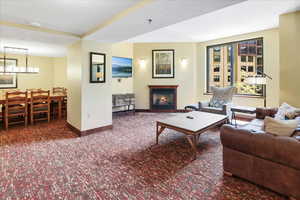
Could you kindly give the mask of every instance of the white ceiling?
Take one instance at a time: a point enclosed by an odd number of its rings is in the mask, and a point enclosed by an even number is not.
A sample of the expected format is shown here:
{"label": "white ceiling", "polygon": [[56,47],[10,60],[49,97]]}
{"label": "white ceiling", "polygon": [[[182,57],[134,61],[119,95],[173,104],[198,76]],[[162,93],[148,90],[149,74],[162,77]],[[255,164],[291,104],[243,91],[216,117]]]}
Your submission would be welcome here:
{"label": "white ceiling", "polygon": [[293,11],[300,10],[300,0],[250,0],[237,4],[212,12],[172,25],[129,39],[128,42],[198,42],[211,40],[224,37],[247,33],[278,27],[279,23],[279,15]]}
{"label": "white ceiling", "polygon": [[[129,14],[118,21],[105,27],[99,31],[96,32],[86,37],[86,39],[99,41],[100,42],[118,42],[142,34],[176,23],[198,16],[238,3],[245,1],[246,0],[156,0],[152,3],[148,4],[135,12]],[[151,25],[149,25],[147,19],[151,18],[153,21]]]}
{"label": "white ceiling", "polygon": [[[300,6],[300,0],[186,0],[152,0],[154,1],[95,32],[83,39],[94,40],[101,42],[117,42],[121,41],[136,42],[199,42],[244,33],[252,32],[278,26],[278,16],[289,11],[299,10]],[[48,28],[78,34],[82,34],[107,20],[111,19],[115,14],[119,13],[132,6],[140,0],[22,0],[0,0],[0,20],[24,24],[35,22],[40,23],[42,28]],[[4,26],[0,26],[0,52],[3,45],[29,48],[31,54],[35,55],[50,56],[57,57],[66,55],[66,46],[80,39],[72,36],[59,35]],[[147,21],[150,17],[154,20],[150,26]]]}
{"label": "white ceiling", "polygon": [[10,46],[14,47],[29,48],[29,54],[32,55],[43,56],[60,57],[66,55],[66,46],[70,45],[80,38],[61,35],[56,35],[48,33],[28,30],[17,28],[4,26],[0,26],[0,52],[3,51],[3,46]]}
{"label": "white ceiling", "polygon": [[23,24],[29,24],[33,22],[41,23],[41,27],[78,34],[83,34],[96,26],[100,23],[111,18],[114,15],[135,4],[138,0],[0,0],[0,14],[1,20]]}

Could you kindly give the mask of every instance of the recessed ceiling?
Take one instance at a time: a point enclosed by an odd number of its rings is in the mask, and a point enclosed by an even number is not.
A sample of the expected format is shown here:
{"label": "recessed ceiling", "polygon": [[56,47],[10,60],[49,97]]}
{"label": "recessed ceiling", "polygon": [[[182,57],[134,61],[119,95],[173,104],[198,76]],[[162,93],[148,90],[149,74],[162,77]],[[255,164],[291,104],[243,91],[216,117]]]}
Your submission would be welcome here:
{"label": "recessed ceiling", "polygon": [[42,32],[27,30],[22,29],[13,27],[0,26],[0,34],[1,38],[0,43],[0,51],[3,51],[3,46],[11,46],[15,47],[28,48],[30,55],[45,56],[56,57],[61,57],[66,55],[66,47],[79,39],[76,37],[66,36],[62,35],[58,35]]}
{"label": "recessed ceiling", "polygon": [[253,32],[278,27],[279,23],[279,15],[285,13],[300,10],[300,0],[250,0],[237,4],[212,12],[172,25],[129,39],[127,42],[198,42],[211,40],[235,35]]}
{"label": "recessed ceiling", "polygon": [[[53,56],[66,56],[66,47],[81,38],[71,35],[84,35],[88,32],[84,39],[110,43],[123,41],[132,42],[200,42],[233,35],[252,32],[275,27],[278,27],[278,18],[280,14],[300,9],[300,0],[211,0],[207,1],[203,0],[25,0],[0,0],[0,49],[4,46],[13,46],[29,48],[32,55]],[[33,23],[40,25],[40,29],[51,29],[72,34],[55,34],[46,31],[42,32],[34,30],[27,30],[21,27],[1,25],[1,21],[5,21],[15,23],[28,25]],[[129,9],[141,3],[146,2],[143,6],[139,6],[138,9]],[[150,18],[153,20],[151,24],[146,20]],[[99,30],[94,28],[99,26]],[[122,17],[115,17],[118,15]]]}
{"label": "recessed ceiling", "polygon": [[[203,0],[154,0],[153,2],[148,4],[141,8],[136,11],[129,14],[117,21],[86,37],[84,39],[95,40],[101,42],[118,42],[142,34],[173,24],[198,16],[229,6],[245,1],[246,0],[211,0],[207,1]],[[148,22],[149,17],[152,19],[152,23],[150,25]]]}

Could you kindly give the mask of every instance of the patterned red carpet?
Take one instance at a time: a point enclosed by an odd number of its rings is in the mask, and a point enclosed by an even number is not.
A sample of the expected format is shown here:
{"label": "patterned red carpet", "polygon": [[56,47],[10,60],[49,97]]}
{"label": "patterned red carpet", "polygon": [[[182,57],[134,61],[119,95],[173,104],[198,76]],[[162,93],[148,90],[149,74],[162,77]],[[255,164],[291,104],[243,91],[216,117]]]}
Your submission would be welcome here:
{"label": "patterned red carpet", "polygon": [[0,176],[0,199],[72,199],[121,199],[139,200],[158,199],[199,199],[203,200],[216,199],[226,199],[230,200],[241,199],[285,199],[277,194],[237,178],[223,176],[222,165],[222,147],[217,130],[205,133],[200,137],[199,154],[197,160],[191,162],[192,154],[190,147],[182,134],[167,130],[160,138],[160,145],[154,147],[155,139],[155,120],[171,114],[163,114],[138,113],[134,116],[132,115],[115,117],[113,131],[107,131],[80,138],[69,130],[64,121],[56,121],[32,126],[26,129],[21,128],[12,128],[8,132],[0,131],[0,159],[1,163]]}

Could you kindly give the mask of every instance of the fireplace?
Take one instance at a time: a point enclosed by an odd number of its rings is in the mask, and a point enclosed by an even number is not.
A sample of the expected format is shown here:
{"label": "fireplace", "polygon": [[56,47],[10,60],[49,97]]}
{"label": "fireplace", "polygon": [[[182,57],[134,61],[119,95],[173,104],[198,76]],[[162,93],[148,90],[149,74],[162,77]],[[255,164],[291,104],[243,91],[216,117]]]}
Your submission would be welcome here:
{"label": "fireplace", "polygon": [[177,85],[171,85],[173,86],[167,85],[149,85],[150,91],[150,109],[151,111],[164,112],[172,112],[177,110]]}

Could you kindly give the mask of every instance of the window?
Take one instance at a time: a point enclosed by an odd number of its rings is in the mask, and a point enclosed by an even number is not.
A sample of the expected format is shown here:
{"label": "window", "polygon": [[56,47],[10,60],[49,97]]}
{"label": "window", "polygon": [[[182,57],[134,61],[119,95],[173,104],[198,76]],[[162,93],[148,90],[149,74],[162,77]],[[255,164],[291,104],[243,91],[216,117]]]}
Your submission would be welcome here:
{"label": "window", "polygon": [[262,75],[263,71],[263,38],[258,38],[254,39],[223,44],[212,46],[207,47],[207,91],[209,94],[211,86],[224,87],[232,85],[237,87],[237,94],[244,95],[263,96],[263,85],[251,85],[244,83],[245,79],[249,76]]}
{"label": "window", "polygon": [[218,62],[217,63],[221,61],[221,59],[220,48],[217,47],[213,49],[213,52],[214,62]]}
{"label": "window", "polygon": [[253,62],[253,56],[248,56],[248,62]]}
{"label": "window", "polygon": [[214,75],[214,82],[220,82],[220,76],[218,75]]}
{"label": "window", "polygon": [[241,71],[242,71],[246,72],[247,70],[247,66],[241,66]]}
{"label": "window", "polygon": [[252,66],[248,66],[248,72],[254,72],[254,67]]}
{"label": "window", "polygon": [[241,62],[246,62],[247,61],[246,56],[241,56]]}
{"label": "window", "polygon": [[214,72],[220,72],[220,65],[219,67],[218,65],[214,67]]}
{"label": "window", "polygon": [[228,76],[227,80],[228,78],[228,82],[231,82],[231,76]]}

